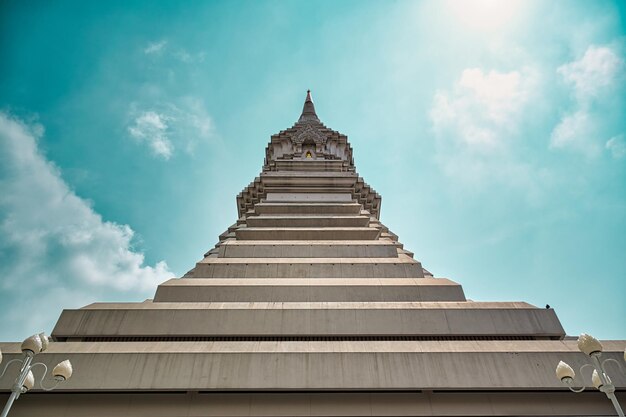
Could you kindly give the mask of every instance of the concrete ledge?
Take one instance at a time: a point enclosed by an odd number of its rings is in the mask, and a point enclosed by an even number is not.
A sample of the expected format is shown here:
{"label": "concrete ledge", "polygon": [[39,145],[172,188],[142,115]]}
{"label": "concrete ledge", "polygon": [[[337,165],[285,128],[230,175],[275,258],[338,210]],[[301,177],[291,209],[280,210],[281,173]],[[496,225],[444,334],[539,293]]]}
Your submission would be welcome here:
{"label": "concrete ledge", "polygon": [[264,202],[272,203],[271,202],[293,203],[300,202],[298,203],[321,202],[325,203],[334,202],[350,203],[354,202],[351,193],[347,192],[341,192],[337,193],[329,192],[310,192],[310,190],[303,189],[298,192],[268,192]]}
{"label": "concrete ledge", "polygon": [[[545,342],[531,349],[524,349],[524,345],[538,342],[518,342],[522,347],[508,350],[498,342],[474,342],[474,347],[465,342],[449,343],[446,350],[402,351],[390,351],[381,347],[389,342],[377,344],[380,351],[349,352],[345,351],[327,352],[319,346],[333,342],[308,343],[308,350],[300,351],[280,349],[273,352],[259,347],[257,343],[237,343],[238,349],[224,350],[224,342],[167,343],[163,342],[127,343],[53,343],[49,352],[36,358],[50,366],[69,357],[74,365],[75,374],[52,395],[65,391],[186,390],[379,390],[491,390],[530,390],[534,391],[551,390],[567,393],[570,403],[574,405],[578,397],[566,390],[554,376],[554,368],[561,359],[577,367],[587,362],[588,358],[571,346],[559,341]],[[621,360],[626,342],[620,342],[613,348],[608,346],[605,356]],[[18,344],[2,344],[7,360],[17,357]],[[612,378],[618,389],[626,389],[626,377],[618,372],[611,372]],[[4,377],[0,382],[0,389],[9,390],[12,380]],[[269,342],[264,345],[281,345],[295,342]],[[404,342],[419,346],[434,342]],[[464,402],[458,406],[472,407],[471,403]]]}
{"label": "concrete ledge", "polygon": [[314,227],[272,228],[255,228],[250,227],[237,229],[235,233],[237,239],[248,240],[374,240],[378,238],[380,233],[380,229],[369,227]]}
{"label": "concrete ledge", "polygon": [[302,301],[307,302],[386,301],[466,301],[461,286],[444,279],[409,278],[405,279],[357,279],[340,279],[324,278],[310,279],[304,278],[296,279],[280,278],[256,279],[252,278],[244,279],[200,279],[172,279],[158,286],[153,302],[293,302]]}
{"label": "concrete ledge", "polygon": [[[244,278],[240,279],[234,278],[172,278],[159,285],[162,286],[201,286],[205,285],[216,286],[239,286],[243,285],[250,286],[334,286],[402,286],[413,285],[421,287],[461,287],[461,285],[453,281],[446,278],[437,278],[430,277],[426,278]],[[447,300],[437,300],[440,301],[449,301]]]}
{"label": "concrete ledge", "polygon": [[[332,186],[318,186],[310,185],[305,187],[300,185],[280,185],[264,185],[263,190],[268,194],[285,194],[285,193],[302,195],[311,194],[323,195],[340,194],[345,194],[353,196],[354,188],[356,188],[352,185],[344,187],[338,185]],[[321,200],[308,200],[306,201],[319,202],[337,201],[335,199],[329,200],[325,198]]]}
{"label": "concrete ledge", "polygon": [[261,174],[260,179],[265,187],[270,186],[285,187],[289,186],[308,187],[312,186],[323,187],[354,187],[356,183],[357,177],[353,172],[344,172],[348,175],[339,175],[335,172],[330,173],[322,172],[327,175],[316,175],[321,172],[307,171],[301,172],[291,172],[287,173],[281,172],[271,172],[271,174],[280,174],[278,175],[271,175]]}
{"label": "concrete ledge", "polygon": [[333,258],[281,258],[277,257],[255,258],[250,259],[246,258],[213,258],[207,257],[197,263],[200,264],[220,264],[224,265],[245,264],[301,264],[306,265],[325,264],[329,263],[346,265],[359,264],[379,265],[384,264],[409,264],[413,265],[419,263],[409,256],[403,254],[399,254],[394,258],[385,257],[381,258]]}
{"label": "concrete ledge", "polygon": [[93,304],[84,309],[63,311],[52,333],[57,338],[99,336],[185,336],[201,335],[222,336],[261,336],[366,335],[371,336],[402,335],[443,335],[447,336],[476,335],[562,337],[564,332],[553,310],[517,307],[509,308],[474,308],[471,303],[445,303],[451,306],[465,304],[467,308],[426,308],[423,303],[337,303],[335,307],[328,303],[248,303],[148,303]]}
{"label": "concrete ledge", "polygon": [[275,166],[278,171],[309,171],[346,172],[345,161],[339,160],[300,160],[294,159],[292,160],[277,160],[274,162]]}
{"label": "concrete ledge", "polygon": [[349,214],[356,215],[360,213],[361,209],[361,204],[355,203],[337,203],[333,204],[329,203],[308,203],[304,204],[300,203],[265,203],[257,203],[254,208],[256,214]]}
{"label": "concrete ledge", "polygon": [[[288,278],[292,277],[311,278],[327,278],[331,277],[344,278],[423,278],[423,269],[420,263],[410,259],[414,262],[402,262],[395,258],[376,258],[382,260],[378,263],[361,262],[364,258],[317,258],[210,258],[206,258],[197,264],[194,270],[194,278]],[[353,259],[353,262],[339,262],[346,259]],[[381,262],[383,260],[391,260],[396,262]],[[242,262],[229,262],[238,260]]]}
{"label": "concrete ledge", "polygon": [[297,216],[275,215],[263,215],[261,216],[248,216],[245,221],[249,227],[269,227],[273,228],[306,227],[368,227],[370,219],[368,216],[323,216],[301,215]]}
{"label": "concrete ledge", "polygon": [[267,178],[290,178],[295,177],[318,178],[327,178],[327,177],[340,179],[349,178],[356,180],[359,176],[354,172],[333,172],[319,171],[315,172],[309,171],[291,171],[287,172],[273,171],[265,171],[260,174],[260,178],[266,179]]}
{"label": "concrete ledge", "polygon": [[249,241],[229,240],[222,243],[219,248],[219,257],[230,258],[310,258],[371,258],[390,257],[397,258],[398,254],[396,245],[386,240],[355,241]]}
{"label": "concrete ledge", "polygon": [[[21,397],[12,410],[11,417],[107,417],[114,416],[137,417],[175,417],[252,416],[268,417],[281,416],[487,416],[558,416],[611,416],[615,413],[610,403],[601,392],[585,392],[573,397],[571,392],[543,392],[538,390],[531,392],[384,392],[319,392],[315,393],[283,392],[250,393],[198,392],[114,393],[110,392],[86,393],[56,392],[50,395],[42,395],[35,392]],[[617,397],[622,404],[626,403],[626,394],[618,391]],[[0,402],[9,397],[0,395]]]}
{"label": "concrete ledge", "polygon": [[463,293],[460,287],[430,287],[422,288],[415,286],[341,286],[322,286],[318,285],[306,287],[298,286],[207,286],[186,286],[182,287],[164,286],[159,286],[154,297],[154,302],[352,302],[431,301],[464,301]]}
{"label": "concrete ledge", "polygon": [[273,310],[303,310],[312,309],[335,310],[403,310],[410,309],[433,310],[521,310],[544,311],[524,302],[484,302],[464,301],[448,302],[444,301],[438,302],[423,302],[417,301],[395,302],[251,302],[231,302],[227,303],[217,302],[161,302],[157,303],[150,300],[142,302],[96,302],[76,310],[66,310],[70,311],[95,310],[113,310],[117,309],[134,310],[164,310],[168,309],[181,310],[252,310],[256,309]]}
{"label": "concrete ledge", "polygon": [[[361,353],[429,353],[433,354],[450,353],[536,353],[580,354],[576,340],[526,340],[504,341],[500,340],[488,341],[456,341],[445,340],[441,341],[257,341],[253,342],[241,341],[202,341],[182,342],[178,341],[122,342],[52,342],[45,354],[37,358],[44,358],[50,354],[83,354],[87,353],[110,354],[126,353],[130,354],[169,353],[187,354],[194,353]],[[626,340],[602,340],[604,354],[618,355],[626,349]],[[21,342],[0,342],[0,350],[7,355],[20,355]],[[586,357],[582,356],[579,360],[583,364]]]}

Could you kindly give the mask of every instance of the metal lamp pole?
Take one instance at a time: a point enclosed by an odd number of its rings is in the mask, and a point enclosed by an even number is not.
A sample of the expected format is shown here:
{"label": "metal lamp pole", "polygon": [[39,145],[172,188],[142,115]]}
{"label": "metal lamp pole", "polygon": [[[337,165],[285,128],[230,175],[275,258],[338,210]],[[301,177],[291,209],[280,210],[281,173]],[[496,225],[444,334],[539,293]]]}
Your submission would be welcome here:
{"label": "metal lamp pole", "polygon": [[[583,369],[587,367],[592,367],[593,369],[591,377],[592,383],[598,390],[604,393],[611,401],[619,417],[625,417],[624,413],[615,395],[615,387],[606,371],[606,364],[611,362],[616,363],[622,373],[626,373],[620,362],[612,358],[601,359],[602,353],[602,346],[600,342],[592,336],[582,333],[578,340],[578,349],[590,357],[591,363],[583,364],[579,370],[582,376]],[[561,360],[556,368],[556,375],[572,392],[579,393],[585,390],[584,379],[581,388],[577,388],[573,387],[574,379],[576,374],[572,367]],[[624,359],[626,362],[626,350],[624,353]]]}
{"label": "metal lamp pole", "polygon": [[[43,382],[48,370],[47,366],[42,362],[33,363],[34,357],[47,349],[49,342],[49,338],[43,333],[32,336],[24,340],[21,346],[23,357],[20,359],[13,359],[6,364],[0,378],[2,378],[11,364],[16,363],[20,363],[21,365],[19,373],[15,380],[11,390],[12,392],[0,416],[1,417],[7,417],[8,414],[14,402],[20,395],[25,393],[34,387],[35,383],[34,375],[32,371],[35,367],[40,366],[44,368],[44,372],[39,382],[42,389],[46,391],[50,391],[57,387],[58,384],[70,378],[73,371],[72,366],[69,360],[62,361],[53,368],[52,373],[55,384],[50,387],[46,387]],[[0,363],[2,360],[2,355],[0,351]]]}

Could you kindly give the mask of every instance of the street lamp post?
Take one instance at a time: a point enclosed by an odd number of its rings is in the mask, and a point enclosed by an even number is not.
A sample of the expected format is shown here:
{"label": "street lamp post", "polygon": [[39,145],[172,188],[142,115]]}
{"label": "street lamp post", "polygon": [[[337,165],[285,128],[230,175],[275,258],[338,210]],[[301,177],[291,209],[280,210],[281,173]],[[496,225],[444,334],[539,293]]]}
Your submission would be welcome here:
{"label": "street lamp post", "polygon": [[[25,393],[34,387],[35,383],[35,379],[32,369],[39,366],[44,367],[44,372],[39,382],[42,389],[46,391],[50,391],[57,387],[58,384],[70,378],[73,372],[71,364],[69,360],[65,360],[56,365],[52,371],[53,378],[55,382],[53,386],[47,387],[42,383],[48,371],[47,366],[43,363],[39,362],[33,363],[34,357],[47,349],[49,343],[49,339],[43,332],[29,337],[23,341],[21,348],[23,355],[21,359],[14,359],[8,362],[0,375],[0,379],[2,378],[11,364],[16,363],[21,364],[19,374],[15,380],[11,390],[11,394],[0,416],[1,417],[6,417],[12,406],[14,401],[18,399],[21,394]],[[2,355],[0,351],[0,363],[2,360]]]}
{"label": "street lamp post", "polygon": [[[615,388],[606,370],[606,364],[611,363],[616,363],[621,372],[625,373],[623,368],[620,362],[612,358],[601,359],[602,353],[602,346],[600,342],[592,336],[582,333],[578,339],[578,349],[590,357],[592,363],[587,363],[581,366],[579,370],[582,376],[583,369],[587,367],[592,367],[591,381],[595,388],[604,393],[611,401],[615,409],[620,417],[625,417],[624,413],[615,395]],[[581,375],[582,384],[582,388],[575,388],[573,385],[576,374],[573,368],[561,360],[556,367],[556,376],[573,392],[578,393],[585,390],[584,380]],[[626,362],[626,349],[623,356]]]}

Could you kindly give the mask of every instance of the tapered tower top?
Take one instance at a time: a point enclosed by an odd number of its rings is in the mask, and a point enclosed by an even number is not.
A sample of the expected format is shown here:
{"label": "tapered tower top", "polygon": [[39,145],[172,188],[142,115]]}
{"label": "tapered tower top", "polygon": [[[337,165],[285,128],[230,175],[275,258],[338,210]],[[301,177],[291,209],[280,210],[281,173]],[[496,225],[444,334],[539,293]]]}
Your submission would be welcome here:
{"label": "tapered tower top", "polygon": [[299,123],[306,122],[320,122],[315,110],[314,104],[312,100],[310,90],[307,90],[307,95],[304,104],[302,113],[298,121]]}

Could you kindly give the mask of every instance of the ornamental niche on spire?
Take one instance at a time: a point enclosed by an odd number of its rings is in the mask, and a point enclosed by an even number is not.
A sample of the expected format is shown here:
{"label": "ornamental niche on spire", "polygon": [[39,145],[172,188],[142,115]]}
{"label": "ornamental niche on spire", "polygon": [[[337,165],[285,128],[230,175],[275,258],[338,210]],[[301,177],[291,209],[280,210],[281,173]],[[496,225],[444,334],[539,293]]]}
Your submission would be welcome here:
{"label": "ornamental niche on spire", "polygon": [[302,113],[298,121],[290,128],[272,136],[270,143],[266,149],[265,171],[277,171],[277,161],[304,160],[312,161],[327,160],[345,160],[342,171],[354,171],[354,165],[351,148],[347,140],[347,136],[326,127],[318,118],[309,90],[306,97]]}

